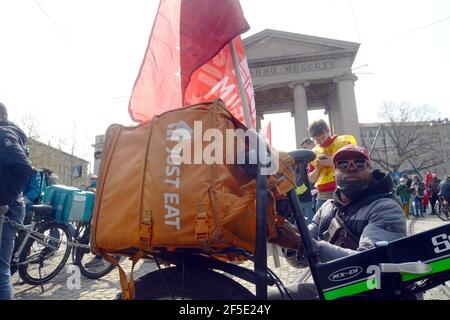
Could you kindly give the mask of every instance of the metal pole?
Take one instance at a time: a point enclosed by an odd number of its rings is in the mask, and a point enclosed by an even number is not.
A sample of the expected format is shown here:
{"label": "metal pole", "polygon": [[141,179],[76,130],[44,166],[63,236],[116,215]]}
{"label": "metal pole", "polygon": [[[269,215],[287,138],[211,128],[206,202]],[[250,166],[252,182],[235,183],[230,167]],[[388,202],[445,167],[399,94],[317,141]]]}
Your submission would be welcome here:
{"label": "metal pole", "polygon": [[383,126],[380,125],[377,131],[376,135],[369,152],[369,157],[370,157],[373,151],[379,136],[380,131],[382,130]]}
{"label": "metal pole", "polygon": [[386,139],[385,130],[383,129],[383,141],[384,149],[385,157],[385,161],[388,165],[389,164],[388,160],[388,156],[386,143]]}
{"label": "metal pole", "polygon": [[411,161],[408,157],[407,159],[408,161],[413,168],[416,173],[420,178],[422,181],[423,179],[423,178],[419,171],[416,167]]}
{"label": "metal pole", "polygon": [[[261,300],[267,300],[267,284],[266,280],[267,276],[267,252],[266,235],[267,219],[266,215],[267,207],[267,177],[261,173],[262,168],[262,164],[266,165],[265,159],[260,159],[260,148],[266,148],[266,144],[258,136],[257,155],[257,166],[258,170],[256,182],[256,245],[255,250],[254,265],[256,276],[256,297]],[[236,50],[233,39],[230,44],[231,53],[243,108],[246,124],[249,129],[253,129],[253,124],[251,119],[250,108],[248,104],[240,69],[240,65]],[[278,251],[273,244],[272,251],[275,264],[279,263]]]}
{"label": "metal pole", "polygon": [[231,53],[236,76],[238,83],[239,90],[243,108],[244,115],[245,117],[246,125],[249,129],[253,129],[253,124],[251,119],[250,108],[247,101],[245,90],[240,70],[240,65],[236,49],[234,44],[234,40],[233,39],[230,43]]}
{"label": "metal pole", "polygon": [[306,224],[304,211],[303,210],[298,199],[295,189],[293,189],[288,192],[288,196],[290,203],[293,208],[294,216],[300,235],[302,235],[302,239],[309,265],[311,274],[317,289],[320,299],[324,300],[322,288],[318,279],[317,267],[320,262],[319,253],[310,235],[308,227]]}
{"label": "metal pole", "polygon": [[[266,214],[267,210],[267,176],[262,173],[263,166],[266,166],[265,155],[267,151],[265,142],[258,135],[257,155],[257,167],[258,169],[256,181],[256,240],[254,262],[254,268],[256,276],[256,296],[258,300],[267,300],[267,245],[266,240],[267,218]],[[260,157],[261,148],[264,148],[263,156]]]}

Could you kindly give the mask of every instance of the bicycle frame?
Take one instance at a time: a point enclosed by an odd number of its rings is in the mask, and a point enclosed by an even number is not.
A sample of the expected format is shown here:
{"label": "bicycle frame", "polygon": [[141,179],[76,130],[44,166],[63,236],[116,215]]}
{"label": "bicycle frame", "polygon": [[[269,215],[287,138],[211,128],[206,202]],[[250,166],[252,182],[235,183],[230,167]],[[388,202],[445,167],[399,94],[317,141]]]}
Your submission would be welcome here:
{"label": "bicycle frame", "polygon": [[[21,241],[20,245],[14,253],[12,257],[12,261],[14,261],[16,259],[18,259],[23,250],[27,242],[30,238],[31,237],[31,233],[28,229],[26,232],[26,234],[22,240]],[[37,223],[35,222],[30,223],[32,224],[24,225],[24,228],[35,230],[36,228]],[[16,242],[18,239],[18,234],[16,237]]]}
{"label": "bicycle frame", "polygon": [[[45,224],[50,223],[49,221],[46,221],[42,222],[33,222],[29,224],[25,225],[23,225],[25,234],[24,238],[22,239],[21,240],[19,247],[15,249],[12,256],[11,261],[12,262],[18,261],[22,252],[27,243],[30,238],[34,239],[36,242],[48,248],[52,249],[56,249],[58,248],[53,246],[49,243],[44,241],[38,237],[32,234],[32,232],[37,230],[40,226],[44,226]],[[12,267],[15,267],[22,264],[28,263],[28,261],[25,261],[18,264],[12,265]],[[16,237],[16,242],[18,239],[18,234]]]}

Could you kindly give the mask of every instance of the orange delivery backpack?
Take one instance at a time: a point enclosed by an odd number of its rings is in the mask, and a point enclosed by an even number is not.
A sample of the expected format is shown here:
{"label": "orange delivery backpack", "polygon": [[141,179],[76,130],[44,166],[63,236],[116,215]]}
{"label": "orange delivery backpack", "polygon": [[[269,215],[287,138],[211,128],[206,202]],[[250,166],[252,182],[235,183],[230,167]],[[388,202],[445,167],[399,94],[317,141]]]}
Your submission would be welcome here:
{"label": "orange delivery backpack", "polygon": [[[236,247],[252,253],[255,251],[256,230],[256,188],[255,177],[248,174],[244,166],[236,164],[237,136],[233,137],[233,146],[224,141],[228,130],[247,130],[226,108],[221,99],[213,102],[200,104],[169,111],[144,124],[134,127],[111,125],[106,133],[91,231],[91,248],[94,253],[100,254],[112,263],[118,264],[112,257],[118,255],[133,257],[133,264],[146,254],[150,254],[159,248],[174,250],[178,248],[199,248],[214,254],[225,248]],[[276,237],[275,197],[288,191],[296,185],[292,170],[293,160],[286,153],[280,156],[278,175],[268,177],[269,197],[267,217],[267,238]],[[223,152],[211,153],[211,138],[206,138],[210,129],[215,129],[225,138],[217,144],[223,146]],[[192,163],[176,161],[180,141],[187,144],[182,155],[191,153]],[[174,130],[181,128],[189,134],[173,140]],[[205,163],[203,154],[215,154],[217,159],[212,163]],[[231,165],[226,163],[230,156],[235,160]],[[124,272],[119,268],[122,278]]]}

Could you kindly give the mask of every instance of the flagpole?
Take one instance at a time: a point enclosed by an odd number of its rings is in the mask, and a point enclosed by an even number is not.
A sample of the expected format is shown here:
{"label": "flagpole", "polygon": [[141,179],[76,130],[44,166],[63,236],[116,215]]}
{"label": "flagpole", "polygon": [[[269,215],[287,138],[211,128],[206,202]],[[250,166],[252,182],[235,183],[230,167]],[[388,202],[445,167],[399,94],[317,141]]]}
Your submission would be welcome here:
{"label": "flagpole", "polygon": [[234,43],[234,38],[230,43],[231,52],[232,56],[235,73],[237,79],[241,100],[242,102],[246,125],[249,129],[253,129],[253,123],[251,119],[250,108],[247,100],[244,86],[241,73],[240,70],[240,65],[236,49]]}
{"label": "flagpole", "polygon": [[[247,127],[249,128],[253,128],[253,124],[251,120],[250,109],[247,101],[244,87],[240,70],[240,66],[235,46],[234,41],[230,41],[230,45],[236,76],[238,83],[241,99],[243,105],[243,109]],[[275,267],[280,267],[280,261],[277,247],[272,244],[271,249],[274,261]]]}
{"label": "flagpole", "polygon": [[[264,211],[267,209],[267,185],[266,176],[262,175],[260,171],[261,164],[259,162],[259,151],[260,143],[258,143],[257,157],[258,161],[258,173],[256,181],[257,189],[256,204],[257,216],[256,220],[257,230],[263,230],[261,235],[257,233],[256,237],[255,260],[255,271],[257,275],[256,284],[256,295],[258,299],[267,299],[267,287],[265,280],[267,269],[267,247],[265,239],[259,237],[266,237],[266,230],[265,230],[267,219]],[[249,129],[253,129],[253,123],[251,119],[250,108],[247,99],[240,69],[240,65],[234,41],[233,39],[230,44],[231,53],[243,108],[246,124]],[[272,244],[271,249],[276,268],[280,266],[278,250],[274,244]]]}

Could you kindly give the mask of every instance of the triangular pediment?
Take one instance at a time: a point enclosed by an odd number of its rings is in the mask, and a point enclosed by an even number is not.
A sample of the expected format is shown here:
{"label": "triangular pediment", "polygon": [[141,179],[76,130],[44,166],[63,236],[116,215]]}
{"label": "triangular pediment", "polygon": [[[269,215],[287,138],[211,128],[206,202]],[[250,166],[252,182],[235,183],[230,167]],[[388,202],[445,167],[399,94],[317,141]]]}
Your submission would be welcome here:
{"label": "triangular pediment", "polygon": [[348,52],[354,52],[355,56],[359,47],[358,43],[337,40],[306,35],[266,29],[243,40],[247,57],[249,61],[258,61],[270,59],[270,60],[282,58],[310,56]]}

